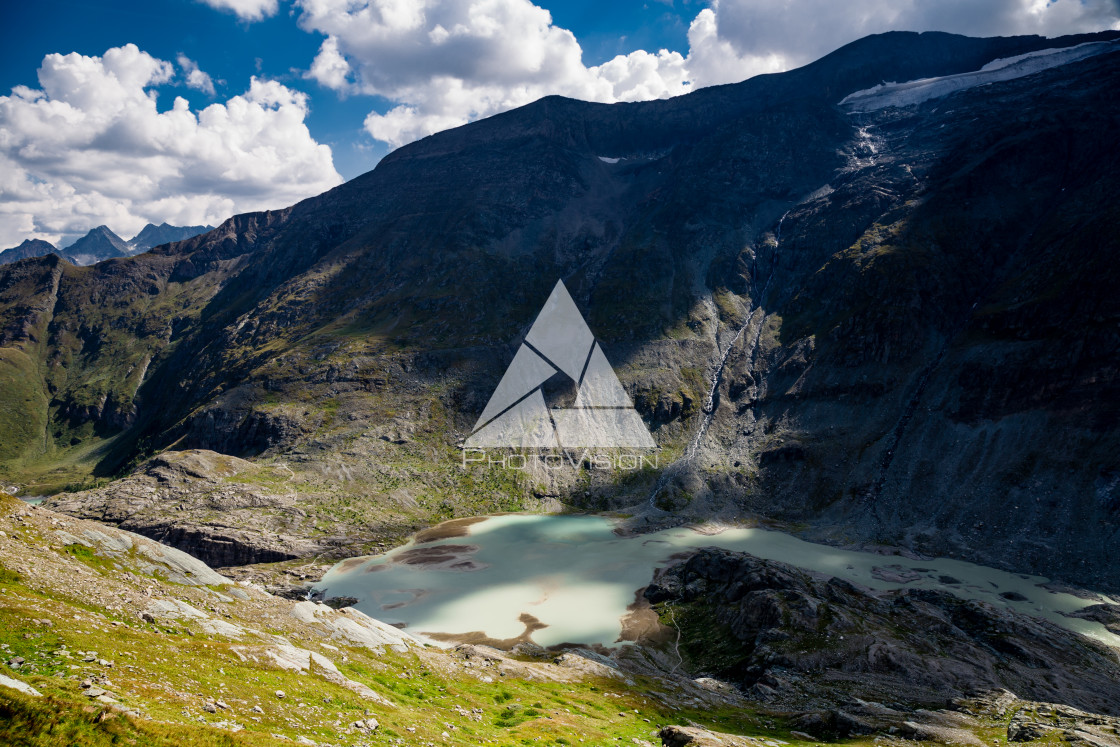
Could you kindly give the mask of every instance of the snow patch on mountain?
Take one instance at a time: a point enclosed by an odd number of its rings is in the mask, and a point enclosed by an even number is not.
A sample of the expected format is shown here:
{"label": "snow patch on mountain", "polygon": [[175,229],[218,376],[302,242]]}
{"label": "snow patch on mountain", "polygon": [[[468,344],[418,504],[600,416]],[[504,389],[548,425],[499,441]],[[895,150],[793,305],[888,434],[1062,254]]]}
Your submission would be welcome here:
{"label": "snow patch on mountain", "polygon": [[1120,46],[1113,42],[1090,42],[1071,47],[1040,50],[1012,57],[993,60],[977,71],[897,83],[885,83],[849,94],[838,104],[850,112],[867,112],[885,108],[910,106],[972,87],[1023,77],[1051,68],[1085,59],[1099,54],[1116,51]]}

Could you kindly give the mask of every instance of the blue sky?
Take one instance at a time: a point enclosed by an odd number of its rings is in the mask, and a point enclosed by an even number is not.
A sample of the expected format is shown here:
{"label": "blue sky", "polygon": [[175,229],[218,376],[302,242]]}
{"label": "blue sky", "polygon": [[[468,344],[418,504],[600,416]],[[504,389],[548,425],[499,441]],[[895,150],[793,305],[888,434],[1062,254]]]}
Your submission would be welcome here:
{"label": "blue sky", "polygon": [[[171,61],[183,53],[213,78],[218,96],[242,93],[253,74],[273,79],[313,95],[307,122],[317,141],[331,146],[339,173],[347,180],[368,170],[390,149],[386,143],[375,141],[361,126],[369,110],[387,111],[391,102],[380,96],[340,96],[302,77],[326,35],[298,28],[290,5],[280,4],[277,14],[255,21],[243,21],[236,13],[220,11],[196,0],[82,2],[77,0],[38,0],[29,3],[9,4],[4,8],[5,28],[31,31],[17,34],[6,32],[0,50],[0,93],[19,85],[37,86],[36,71],[46,54],[75,52],[93,56],[130,42],[153,56]],[[687,49],[687,28],[700,4],[676,2],[676,8],[661,2],[577,0],[548,6],[555,24],[574,31],[583,49],[583,62],[591,66],[636,49]],[[171,95],[183,96],[198,110],[212,102],[212,96],[182,86],[169,90],[160,108],[170,107]]]}
{"label": "blue sky", "polygon": [[975,35],[1034,33],[1050,35],[1120,27],[1120,0],[757,0],[659,0],[603,2],[599,0],[277,0],[39,1],[4,6],[0,51],[0,249],[35,235],[63,245],[101,222],[128,238],[147,222],[216,223],[236,212],[282,207],[370,170],[386,152],[432,132],[512,108],[552,93],[605,102],[665,97],[803,64],[863,35],[894,29],[950,31]]}
{"label": "blue sky", "polygon": [[[180,52],[198,63],[214,79],[217,95],[241,93],[254,73],[315,94],[316,84],[290,72],[294,69],[306,69],[324,37],[302,32],[285,12],[253,23],[192,0],[82,2],[71,0],[39,0],[29,3],[9,4],[4,11],[7,28],[31,29],[31,33],[7,35],[0,50],[0,91],[6,92],[16,85],[37,86],[36,72],[45,55],[53,52],[101,55],[109,48],[131,43],[159,59],[174,60]],[[370,168],[387,149],[378,147],[376,155],[355,150],[355,144],[375,145],[369,136],[363,137],[361,123],[372,102],[351,97],[344,100],[333,94],[314,97],[307,122],[319,141],[330,144],[335,152],[350,151],[349,157],[339,159],[344,178],[351,178]],[[205,108],[213,99],[201,92],[180,85],[161,95],[160,108],[170,107],[172,94],[186,97],[193,109]]]}

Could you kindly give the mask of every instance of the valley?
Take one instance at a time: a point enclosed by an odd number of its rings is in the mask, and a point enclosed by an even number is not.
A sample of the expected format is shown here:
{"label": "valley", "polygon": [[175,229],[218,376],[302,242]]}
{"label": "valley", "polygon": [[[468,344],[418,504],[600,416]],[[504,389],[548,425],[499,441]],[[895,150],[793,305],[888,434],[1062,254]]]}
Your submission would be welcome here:
{"label": "valley", "polygon": [[[1049,38],[894,32],[866,37],[801,68],[660,100],[606,105],[555,96],[419,140],[388,153],[372,171],[288,208],[236,215],[216,227],[149,226],[154,248],[120,249],[83,267],[31,241],[0,270],[0,689],[0,741],[23,744],[609,744],[779,747],[1033,743],[1120,746],[1120,285],[1119,31]],[[578,348],[603,354],[656,446],[628,451],[464,448],[515,355],[540,343],[529,330],[554,288],[565,287],[594,341]]]}
{"label": "valley", "polygon": [[[1058,43],[1034,37],[982,40],[934,34],[886,34],[854,43],[805,68],[661,102],[607,106],[553,98],[417,142],[390,155],[372,173],[285,210],[236,216],[210,233],[83,269],[48,256],[5,265],[0,272],[0,423],[3,478],[27,495],[52,494],[82,516],[97,516],[172,450],[205,449],[262,465],[242,472],[264,504],[297,499],[307,518],[279,511],[318,552],[368,534],[402,537],[436,520],[568,504],[580,510],[628,510],[644,502],[654,523],[754,516],[798,528],[808,540],[891,545],[1116,590],[1116,567],[1094,563],[1116,539],[1115,386],[1114,230],[1112,119],[1116,54],[1104,53],[898,109],[845,113],[836,103],[887,74],[910,79],[952,75]],[[459,448],[555,279],[562,277],[659,447],[660,471],[629,475],[462,470]],[[204,477],[184,476],[187,512],[206,514]],[[259,532],[233,511],[216,522],[256,543]],[[170,509],[157,499],[144,514]]]}

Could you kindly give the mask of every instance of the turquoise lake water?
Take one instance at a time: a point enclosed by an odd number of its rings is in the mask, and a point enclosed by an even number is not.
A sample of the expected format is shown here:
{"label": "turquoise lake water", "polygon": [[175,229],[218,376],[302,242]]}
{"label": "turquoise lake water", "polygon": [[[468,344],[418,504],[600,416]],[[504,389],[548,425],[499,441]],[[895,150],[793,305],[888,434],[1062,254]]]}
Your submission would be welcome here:
{"label": "turquoise lake water", "polygon": [[[875,589],[914,587],[945,589],[963,598],[977,599],[1037,616],[1120,648],[1120,638],[1099,624],[1062,615],[1110,598],[1088,599],[1043,588],[1046,578],[1011,573],[954,559],[917,560],[846,550],[807,542],[784,533],[756,528],[729,527],[712,534],[682,527],[633,537],[614,534],[615,520],[599,516],[506,515],[487,518],[469,527],[467,536],[405,545],[383,555],[347,560],[333,567],[315,588],[329,590],[330,596],[350,596],[359,600],[354,606],[374,618],[401,625],[418,637],[480,633],[497,640],[517,638],[527,629],[521,618],[526,612],[546,626],[532,633],[532,640],[543,646],[571,643],[618,645],[622,620],[638,589],[650,583],[655,568],[667,563],[673,554],[709,545],[747,553],[838,577]],[[1006,600],[1000,593],[1018,592],[1026,601]],[[960,581],[954,585],[940,582],[942,575]]]}

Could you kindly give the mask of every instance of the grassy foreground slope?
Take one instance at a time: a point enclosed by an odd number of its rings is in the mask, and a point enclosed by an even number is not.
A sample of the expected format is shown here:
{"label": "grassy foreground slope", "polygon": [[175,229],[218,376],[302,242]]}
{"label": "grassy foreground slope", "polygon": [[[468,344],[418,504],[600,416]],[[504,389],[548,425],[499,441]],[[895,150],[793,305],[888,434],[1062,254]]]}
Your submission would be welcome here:
{"label": "grassy foreground slope", "polygon": [[239,745],[282,744],[301,739],[323,744],[556,744],[657,742],[656,732],[665,725],[694,723],[727,732],[791,740],[780,719],[728,695],[702,689],[685,677],[662,679],[626,674],[578,654],[515,657],[487,648],[466,646],[447,651],[417,643],[409,636],[375,627],[363,637],[350,622],[358,613],[273,597],[252,586],[234,584],[176,555],[164,564],[152,558],[171,551],[133,535],[28,506],[0,495],[0,673],[34,687],[40,696],[26,695],[0,683],[0,743],[18,745],[108,744]]}

